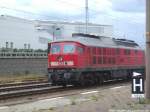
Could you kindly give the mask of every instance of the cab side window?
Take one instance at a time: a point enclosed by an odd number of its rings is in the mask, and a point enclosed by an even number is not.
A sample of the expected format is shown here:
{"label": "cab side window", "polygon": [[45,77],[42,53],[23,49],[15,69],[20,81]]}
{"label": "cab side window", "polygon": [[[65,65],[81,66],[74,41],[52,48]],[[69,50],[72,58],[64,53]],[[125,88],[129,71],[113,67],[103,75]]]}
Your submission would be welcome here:
{"label": "cab side window", "polygon": [[84,52],[84,49],[83,48],[78,46],[77,48],[77,52],[80,53],[80,54]]}
{"label": "cab side window", "polygon": [[51,45],[48,45],[47,53],[49,54],[51,50]]}

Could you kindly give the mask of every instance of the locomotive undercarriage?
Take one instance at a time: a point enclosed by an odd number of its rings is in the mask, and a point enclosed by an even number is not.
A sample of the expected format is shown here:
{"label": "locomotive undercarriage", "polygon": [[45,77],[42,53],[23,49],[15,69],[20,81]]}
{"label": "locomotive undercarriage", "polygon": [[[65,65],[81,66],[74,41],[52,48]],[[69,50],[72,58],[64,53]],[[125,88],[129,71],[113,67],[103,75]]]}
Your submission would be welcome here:
{"label": "locomotive undercarriage", "polygon": [[114,69],[110,70],[105,70],[93,71],[89,71],[85,70],[87,71],[81,70],[83,71],[77,70],[65,69],[63,70],[54,70],[51,72],[49,72],[49,81],[54,85],[60,85],[64,86],[69,85],[79,86],[96,85],[102,85],[103,83],[103,82],[111,80],[120,79],[131,79],[133,71],[134,72],[139,72],[143,74],[144,74],[144,69],[123,69],[119,70],[121,69],[113,70]]}
{"label": "locomotive undercarriage", "polygon": [[76,78],[77,78],[76,75],[78,73],[71,71],[73,70],[67,69],[62,69],[64,70],[60,69],[62,70],[56,69],[50,72],[49,73],[49,82],[51,82],[53,86],[54,85],[61,85],[65,86],[69,84],[73,84],[71,83],[75,82]]}

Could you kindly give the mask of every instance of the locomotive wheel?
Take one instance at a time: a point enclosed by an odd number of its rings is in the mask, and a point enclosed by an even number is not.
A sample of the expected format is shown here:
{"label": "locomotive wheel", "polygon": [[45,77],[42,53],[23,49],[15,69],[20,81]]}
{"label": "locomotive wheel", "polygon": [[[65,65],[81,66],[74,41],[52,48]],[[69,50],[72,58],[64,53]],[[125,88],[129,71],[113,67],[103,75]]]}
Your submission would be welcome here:
{"label": "locomotive wheel", "polygon": [[65,83],[62,84],[63,87],[67,87],[67,84]]}
{"label": "locomotive wheel", "polygon": [[86,84],[85,76],[82,74],[79,79],[79,85],[83,86],[87,85]]}
{"label": "locomotive wheel", "polygon": [[95,84],[98,85],[102,85],[103,83],[103,75],[100,73],[96,73],[95,76]]}
{"label": "locomotive wheel", "polygon": [[101,85],[102,85],[104,81],[103,76],[98,77],[100,78],[99,83]]}
{"label": "locomotive wheel", "polygon": [[99,79],[98,84],[101,85],[102,85],[104,81],[103,78],[102,74],[100,77],[99,75],[98,81]]}
{"label": "locomotive wheel", "polygon": [[89,78],[89,85],[94,86],[92,85],[96,85],[97,81],[95,76],[92,72]]}
{"label": "locomotive wheel", "polygon": [[99,76],[99,77],[96,75],[92,73],[88,73],[86,74],[82,74],[79,79],[79,85],[82,86],[88,86],[99,85],[97,84],[101,85],[103,83],[103,79],[102,76]]}

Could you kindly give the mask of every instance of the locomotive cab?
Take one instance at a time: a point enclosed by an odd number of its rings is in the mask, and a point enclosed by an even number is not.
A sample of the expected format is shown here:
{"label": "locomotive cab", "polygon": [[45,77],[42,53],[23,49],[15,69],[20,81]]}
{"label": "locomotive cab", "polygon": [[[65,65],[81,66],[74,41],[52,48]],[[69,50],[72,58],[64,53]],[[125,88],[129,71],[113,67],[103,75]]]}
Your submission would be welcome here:
{"label": "locomotive cab", "polygon": [[55,80],[57,80],[59,86],[60,85],[65,85],[66,83],[68,84],[70,80],[73,75],[72,75],[74,70],[76,70],[78,68],[82,67],[84,62],[83,63],[83,58],[85,51],[85,46],[77,42],[69,41],[62,41],[60,42],[53,42],[48,44],[48,70],[50,75],[49,78],[52,79],[53,82],[51,82],[56,84]]}
{"label": "locomotive cab", "polygon": [[78,63],[79,60],[77,60],[79,56],[84,54],[84,46],[81,45],[77,43],[73,42],[57,42],[55,43],[50,43],[49,45],[48,60],[49,58],[48,63],[49,61],[48,66],[48,68],[57,68],[55,67],[62,68],[75,68],[79,66]]}

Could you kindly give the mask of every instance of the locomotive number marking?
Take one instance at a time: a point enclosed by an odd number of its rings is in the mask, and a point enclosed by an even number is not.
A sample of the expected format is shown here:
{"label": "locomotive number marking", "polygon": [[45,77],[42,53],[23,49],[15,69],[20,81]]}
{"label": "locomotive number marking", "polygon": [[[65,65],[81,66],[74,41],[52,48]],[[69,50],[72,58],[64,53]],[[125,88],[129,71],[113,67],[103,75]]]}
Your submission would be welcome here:
{"label": "locomotive number marking", "polygon": [[67,65],[72,66],[74,65],[73,61],[67,61],[63,62],[52,62],[50,63],[52,67],[53,66],[63,66]]}

